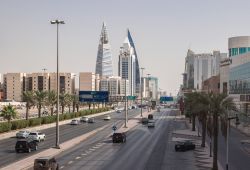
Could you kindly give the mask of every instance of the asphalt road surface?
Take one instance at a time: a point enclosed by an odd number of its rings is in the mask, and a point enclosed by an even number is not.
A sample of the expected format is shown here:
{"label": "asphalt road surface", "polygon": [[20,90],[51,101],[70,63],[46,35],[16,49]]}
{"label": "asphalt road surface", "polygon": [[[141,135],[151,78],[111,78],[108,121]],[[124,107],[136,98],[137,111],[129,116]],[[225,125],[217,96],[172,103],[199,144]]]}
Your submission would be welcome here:
{"label": "asphalt road surface", "polygon": [[111,131],[107,129],[99,132],[82,143],[58,155],[56,158],[59,164],[59,169],[68,169],[77,170],[82,169],[87,170],[91,169],[92,170],[144,170],[144,169],[151,170],[194,170],[198,169],[194,165],[194,158],[193,151],[183,152],[174,152],[174,142],[172,142],[172,131],[179,129],[186,129],[185,121],[176,121],[171,117],[172,113],[169,109],[167,109],[158,113],[154,113],[154,118],[156,122],[155,128],[150,128],[138,122],[138,125],[127,132],[127,143],[117,143],[113,144],[110,135]]}
{"label": "asphalt road surface", "polygon": [[[55,128],[51,128],[40,131],[46,134],[46,139],[44,142],[40,142],[38,145],[38,151],[34,151],[30,153],[16,153],[15,150],[15,144],[17,140],[16,138],[11,138],[0,140],[0,168],[9,164],[12,163],[36,153],[52,147],[55,146],[55,136],[56,132]],[[124,112],[120,113],[113,112],[113,113],[108,114],[112,117],[110,121],[105,121],[103,120],[104,116],[100,116],[95,118],[96,122],[92,124],[86,123],[82,123],[78,125],[68,125],[70,124],[62,125],[60,127],[60,143],[64,142],[94,130],[105,125],[110,124],[109,132],[110,130],[111,132],[111,128],[114,123],[120,124],[123,122]],[[137,110],[129,110],[128,115],[129,119],[134,117],[140,113],[140,109],[135,109]]]}

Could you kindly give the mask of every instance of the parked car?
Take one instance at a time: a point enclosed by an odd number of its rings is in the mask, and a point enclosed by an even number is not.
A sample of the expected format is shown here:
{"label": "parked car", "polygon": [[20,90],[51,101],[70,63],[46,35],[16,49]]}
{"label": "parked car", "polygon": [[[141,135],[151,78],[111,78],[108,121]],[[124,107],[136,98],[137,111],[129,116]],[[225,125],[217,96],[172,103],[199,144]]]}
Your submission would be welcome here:
{"label": "parked car", "polygon": [[80,122],[88,122],[88,120],[89,118],[85,116],[84,116],[80,118]]}
{"label": "parked car", "polygon": [[123,143],[126,142],[126,134],[123,132],[119,133],[119,132],[115,133],[114,133],[112,137],[112,138],[113,143],[121,143],[119,142]]}
{"label": "parked car", "polygon": [[110,120],[111,118],[111,116],[110,115],[106,115],[104,118],[104,120]]}
{"label": "parked car", "polygon": [[35,158],[34,165],[34,170],[57,170],[59,169],[59,165],[56,160],[55,157],[51,156],[47,156],[49,157],[40,157],[36,159]]}
{"label": "parked car", "polygon": [[122,111],[118,109],[119,110],[116,110],[117,113],[121,113]]}
{"label": "parked car", "polygon": [[42,141],[44,141],[46,136],[45,135],[44,133],[38,132],[31,132],[28,136],[28,138],[39,142]]}
{"label": "parked car", "polygon": [[88,123],[94,123],[95,122],[94,118],[89,118],[88,121]]}
{"label": "parked car", "polygon": [[149,119],[148,122],[148,127],[150,128],[151,127],[155,127],[155,121],[151,119]]}
{"label": "parked car", "polygon": [[28,152],[29,153],[33,150],[37,150],[38,148],[37,142],[31,139],[21,139],[23,140],[19,140],[16,142],[15,149],[16,153],[19,153],[20,151],[24,152]]}
{"label": "parked car", "polygon": [[31,131],[26,130],[22,130],[16,133],[16,135],[17,138],[27,138],[29,136],[30,132]]}
{"label": "parked car", "polygon": [[79,123],[79,121],[75,119],[73,119],[70,123],[70,125],[78,125]]}
{"label": "parked car", "polygon": [[148,117],[148,119],[152,120],[153,119],[153,115],[151,114],[149,114]]}
{"label": "parked car", "polygon": [[182,142],[177,142],[175,145],[175,149],[176,153],[177,151],[181,151],[194,150],[195,148],[195,144],[190,141],[184,141]]}
{"label": "parked car", "polygon": [[147,124],[148,122],[148,118],[144,117],[141,119],[142,123],[143,124]]}

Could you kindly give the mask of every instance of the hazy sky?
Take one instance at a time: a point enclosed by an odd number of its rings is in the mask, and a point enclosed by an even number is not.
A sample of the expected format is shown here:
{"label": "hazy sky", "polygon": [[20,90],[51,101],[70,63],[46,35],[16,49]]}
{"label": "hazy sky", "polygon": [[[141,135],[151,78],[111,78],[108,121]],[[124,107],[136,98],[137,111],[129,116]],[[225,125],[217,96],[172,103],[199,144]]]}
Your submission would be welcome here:
{"label": "hazy sky", "polygon": [[40,72],[43,68],[47,68],[50,73],[56,71],[56,26],[49,23],[50,20],[58,18],[64,20],[67,24],[60,26],[60,71],[78,73],[84,71],[95,71],[95,63],[99,38],[103,21],[107,23],[109,37],[112,47],[114,71],[117,76],[117,66],[119,49],[123,42],[126,34],[126,29],[129,28],[133,37],[137,50],[140,67],[145,67],[144,75],[148,73],[159,78],[159,87],[169,92],[175,93],[182,82],[182,74],[184,70],[184,60],[189,47],[196,53],[203,52],[211,52],[214,50],[219,50],[223,52],[227,52],[227,38],[233,36],[246,35],[250,35],[250,24],[249,20],[250,0],[133,0],[25,0],[0,0],[0,73],[13,72]]}

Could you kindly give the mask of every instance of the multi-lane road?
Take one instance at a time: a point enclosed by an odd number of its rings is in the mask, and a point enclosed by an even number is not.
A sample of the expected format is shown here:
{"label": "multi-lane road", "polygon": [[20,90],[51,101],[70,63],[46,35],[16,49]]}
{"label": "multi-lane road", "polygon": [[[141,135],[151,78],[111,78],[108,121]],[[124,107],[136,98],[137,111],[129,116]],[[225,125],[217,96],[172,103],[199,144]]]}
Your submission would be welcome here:
{"label": "multi-lane road", "polygon": [[[40,142],[38,145],[38,151],[36,151],[29,153],[16,153],[15,150],[15,144],[17,140],[16,138],[11,138],[0,140],[0,168],[4,166],[14,162],[42,151],[51,147],[55,146],[55,135],[56,133],[55,128],[51,128],[40,131],[46,134],[46,139],[44,142]],[[94,130],[105,125],[106,125],[110,124],[110,128],[106,128],[111,132],[111,128],[115,120],[115,122],[120,126],[123,122],[122,118],[124,117],[124,113],[118,113],[114,112],[110,114],[111,118],[111,121],[104,121],[103,118],[105,116],[100,116],[95,118],[96,122],[92,124],[86,123],[82,123],[76,126],[67,124],[65,125],[61,125],[60,128],[60,141],[61,143],[89,132]],[[128,113],[129,118],[133,118],[134,117],[140,113],[140,109],[135,109],[137,110],[129,110],[129,115]]]}
{"label": "multi-lane road", "polygon": [[154,118],[156,122],[155,128],[149,128],[145,125],[141,125],[138,121],[138,125],[131,129],[127,133],[127,143],[117,143],[113,144],[110,135],[110,130],[106,129],[99,132],[94,136],[89,138],[85,141],[63,153],[59,154],[56,158],[58,161],[61,169],[82,169],[86,170],[90,169],[115,170],[124,170],[141,169],[156,170],[176,169],[195,170],[193,151],[187,152],[174,152],[174,142],[172,142],[172,131],[174,130],[186,128],[184,121],[176,121],[172,118],[168,118],[172,114],[170,110],[165,110],[159,113],[154,113]]}

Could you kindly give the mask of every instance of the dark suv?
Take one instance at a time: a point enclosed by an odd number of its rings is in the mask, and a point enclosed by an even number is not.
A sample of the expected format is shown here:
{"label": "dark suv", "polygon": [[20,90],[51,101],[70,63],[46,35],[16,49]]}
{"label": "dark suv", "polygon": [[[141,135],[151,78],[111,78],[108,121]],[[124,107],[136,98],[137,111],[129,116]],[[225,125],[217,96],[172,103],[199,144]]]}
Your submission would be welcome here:
{"label": "dark suv", "polygon": [[59,165],[56,160],[53,156],[50,156],[46,157],[42,157],[35,159],[34,164],[34,170],[57,170],[59,169]]}
{"label": "dark suv", "polygon": [[112,139],[114,144],[115,143],[121,143],[119,142],[123,143],[126,142],[126,134],[124,133],[114,133]]}
{"label": "dark suv", "polygon": [[37,148],[38,146],[36,141],[32,140],[19,140],[16,142],[15,149],[18,154],[21,150],[23,152],[27,152],[29,153],[33,150],[37,150]]}

